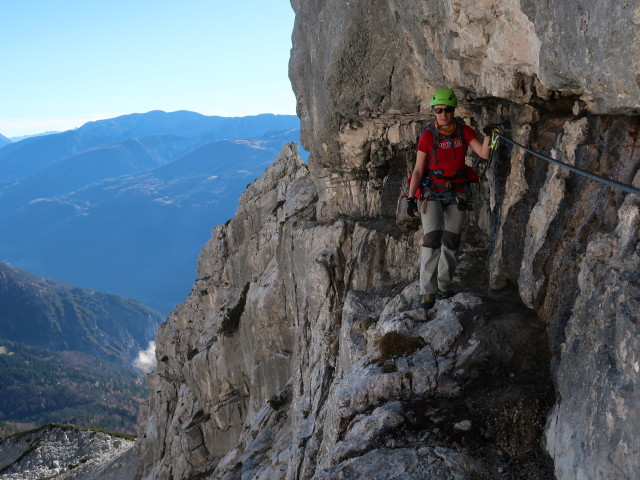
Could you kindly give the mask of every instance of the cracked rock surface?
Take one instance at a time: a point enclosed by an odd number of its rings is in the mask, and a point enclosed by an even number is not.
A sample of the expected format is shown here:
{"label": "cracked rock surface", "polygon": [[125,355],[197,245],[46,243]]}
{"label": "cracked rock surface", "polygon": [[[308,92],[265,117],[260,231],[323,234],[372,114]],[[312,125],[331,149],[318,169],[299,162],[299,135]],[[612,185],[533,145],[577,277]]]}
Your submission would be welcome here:
{"label": "cracked rock surface", "polygon": [[133,453],[133,440],[95,431],[69,427],[49,425],[31,431],[0,439],[0,478],[4,480],[16,480],[54,478],[64,480],[77,480],[90,478],[96,480],[114,480],[131,478],[137,464],[137,458]]}
{"label": "cracked rock surface", "polygon": [[261,178],[248,187],[233,221],[215,228],[199,259],[199,276],[189,297],[158,330],[158,369],[149,379],[150,401],[139,428],[140,478],[167,480],[171,478],[278,479],[343,478],[542,479],[615,478],[635,480],[640,462],[640,438],[633,428],[640,409],[638,366],[640,200],[611,187],[579,176],[502,143],[486,173],[486,182],[476,195],[455,284],[461,293],[439,302],[428,316],[416,308],[420,228],[405,216],[401,194],[415,159],[416,139],[433,118],[428,103],[433,90],[447,85],[459,94],[458,116],[479,133],[485,124],[501,122],[512,140],[569,164],[624,183],[640,186],[640,84],[637,79],[640,10],[630,2],[592,2],[561,0],[550,5],[526,0],[417,2],[395,0],[291,0],[296,14],[290,70],[309,164],[303,166],[291,144]]}
{"label": "cracked rock surface", "polygon": [[[439,300],[428,314],[416,307],[419,285],[414,279],[418,250],[407,251],[402,244],[420,235],[412,227],[397,231],[384,221],[340,219],[330,223],[315,221],[316,195],[293,146],[287,148],[245,199],[262,199],[254,208],[242,203],[238,214],[228,225],[217,227],[200,260],[201,276],[188,300],[162,325],[158,339],[159,369],[150,376],[152,399],[140,433],[141,478],[269,478],[383,478],[392,467],[404,471],[409,479],[429,474],[441,478],[489,478],[500,469],[509,478],[550,478],[549,466],[539,444],[546,415],[553,401],[546,332],[538,317],[512,293],[487,294],[482,234],[468,235],[468,252],[462,256],[459,274],[470,279],[469,288],[446,300]],[[249,284],[237,329],[226,336],[221,330],[226,311],[239,303],[241,287]],[[368,268],[375,257],[382,267]]]}

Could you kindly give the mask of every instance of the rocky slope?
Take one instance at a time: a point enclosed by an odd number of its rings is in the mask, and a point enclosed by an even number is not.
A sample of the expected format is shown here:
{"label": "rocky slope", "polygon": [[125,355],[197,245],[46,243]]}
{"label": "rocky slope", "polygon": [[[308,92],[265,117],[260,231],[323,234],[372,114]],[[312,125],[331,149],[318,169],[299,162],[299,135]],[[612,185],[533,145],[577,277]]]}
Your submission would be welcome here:
{"label": "rocky slope", "polygon": [[150,403],[140,422],[138,477],[148,479],[191,478],[319,479],[324,478],[607,478],[634,479],[640,462],[640,443],[634,429],[638,414],[638,325],[640,199],[572,174],[503,145],[488,174],[488,181],[471,216],[457,283],[463,293],[439,302],[428,320],[415,308],[420,229],[403,215],[400,188],[412,167],[416,138],[429,121],[428,101],[433,90],[443,84],[455,88],[462,102],[458,112],[475,128],[494,121],[504,122],[514,140],[596,173],[640,186],[638,54],[640,11],[625,2],[612,2],[603,13],[601,4],[562,1],[546,7],[528,1],[480,2],[319,1],[311,4],[293,0],[296,17],[290,74],[298,100],[305,148],[311,152],[308,173],[289,145],[276,163],[245,191],[234,220],[216,229],[199,257],[199,276],[190,296],[158,330],[158,370],[149,377]]}
{"label": "rocky slope", "polygon": [[137,459],[132,453],[133,438],[99,431],[75,428],[61,425],[47,425],[34,430],[9,437],[0,439],[0,478],[4,480],[16,480],[54,478],[62,480],[83,479],[104,480],[117,480],[126,477],[135,465]]}
{"label": "rocky slope", "polygon": [[498,470],[548,479],[549,465],[538,445],[547,412],[553,401],[545,330],[535,315],[507,292],[489,296],[482,284],[484,249],[478,239],[469,238],[469,250],[460,267],[468,291],[440,304],[428,323],[423,311],[415,307],[417,249],[406,250],[407,241],[417,241],[416,224],[406,223],[399,228],[394,221],[346,218],[330,223],[316,222],[317,191],[293,144],[284,148],[281,157],[242,196],[237,214],[229,224],[217,227],[200,257],[200,277],[187,301],[161,326],[158,335],[158,369],[150,378],[151,401],[140,432],[142,459],[139,471],[144,478],[312,478],[360,478],[370,468],[387,472],[401,467],[415,478],[430,472],[485,475]]}

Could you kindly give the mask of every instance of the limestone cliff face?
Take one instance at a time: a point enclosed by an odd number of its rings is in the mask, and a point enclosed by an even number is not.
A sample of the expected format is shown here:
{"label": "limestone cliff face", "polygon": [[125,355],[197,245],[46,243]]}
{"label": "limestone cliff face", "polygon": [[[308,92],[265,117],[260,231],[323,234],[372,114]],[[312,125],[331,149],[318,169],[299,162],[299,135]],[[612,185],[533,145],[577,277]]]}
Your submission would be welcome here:
{"label": "limestone cliff face", "polygon": [[[318,217],[329,219],[341,214],[392,215],[397,184],[411,169],[416,135],[429,118],[427,103],[435,87],[453,87],[463,99],[460,112],[476,128],[495,120],[508,124],[515,141],[595,173],[638,186],[640,85],[638,79],[640,8],[624,2],[597,3],[589,2],[391,2],[314,2],[314,7],[293,1],[297,16],[290,73],[298,97],[306,147],[313,151],[311,166],[319,185]],[[547,428],[546,439],[559,478],[632,478],[640,461],[637,438],[626,428],[638,413],[637,377],[638,314],[638,198],[563,171],[514,149],[503,151],[491,170],[488,193],[476,207],[476,221],[489,237],[489,281],[494,289],[516,284],[524,303],[536,310],[548,329],[558,399]],[[334,188],[347,180],[350,188]]]}
{"label": "limestone cliff face", "polygon": [[638,333],[640,199],[568,172],[503,144],[489,171],[486,186],[476,199],[456,281],[464,292],[438,303],[429,323],[415,305],[420,229],[404,216],[400,189],[413,166],[416,138],[430,121],[428,102],[435,87],[454,87],[460,100],[459,114],[478,130],[486,122],[503,122],[515,141],[598,174],[640,186],[639,81],[640,9],[627,2],[596,3],[507,1],[408,2],[396,0],[292,1],[296,14],[290,75],[298,100],[305,148],[311,152],[308,169],[297,158],[295,145],[286,146],[272,167],[244,193],[236,216],[229,224],[215,228],[199,259],[199,277],[190,296],[158,330],[157,371],[149,377],[151,400],[141,421],[139,477],[148,479],[191,478],[387,478],[393,474],[408,478],[635,478],[640,459],[640,441],[634,429],[640,411]]}
{"label": "limestone cliff face", "polygon": [[[400,468],[412,479],[444,472],[470,479],[502,468],[513,459],[512,473],[536,478],[548,470],[538,444],[552,396],[545,330],[532,312],[506,294],[486,296],[483,279],[485,248],[471,236],[460,269],[467,291],[441,303],[428,323],[423,310],[416,309],[419,230],[411,223],[397,223],[395,218],[343,217],[330,222],[317,222],[317,186],[296,154],[296,145],[288,145],[273,165],[243,194],[236,217],[226,225],[216,227],[199,260],[199,277],[190,296],[159,329],[157,340],[158,369],[149,378],[151,401],[141,420],[139,477],[150,479],[191,478],[361,478],[370,467],[387,476]],[[501,422],[503,414],[514,418],[512,422]]]}

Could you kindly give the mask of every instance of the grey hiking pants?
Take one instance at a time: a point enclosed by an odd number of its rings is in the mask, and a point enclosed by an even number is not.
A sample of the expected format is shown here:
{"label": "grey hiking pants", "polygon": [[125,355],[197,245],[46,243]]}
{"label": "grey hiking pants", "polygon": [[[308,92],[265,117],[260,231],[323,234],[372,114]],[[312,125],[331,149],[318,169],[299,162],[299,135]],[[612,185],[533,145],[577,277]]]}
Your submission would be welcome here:
{"label": "grey hiking pants", "polygon": [[[426,213],[424,207],[424,202],[419,203],[419,209],[421,217],[423,230],[423,240],[421,258],[420,281],[420,294],[436,294],[439,286],[442,290],[450,289],[457,262],[456,253],[460,246],[461,240],[460,234],[462,229],[465,212],[458,209],[456,203],[443,207],[440,201],[427,201]],[[465,197],[459,194],[460,199]]]}

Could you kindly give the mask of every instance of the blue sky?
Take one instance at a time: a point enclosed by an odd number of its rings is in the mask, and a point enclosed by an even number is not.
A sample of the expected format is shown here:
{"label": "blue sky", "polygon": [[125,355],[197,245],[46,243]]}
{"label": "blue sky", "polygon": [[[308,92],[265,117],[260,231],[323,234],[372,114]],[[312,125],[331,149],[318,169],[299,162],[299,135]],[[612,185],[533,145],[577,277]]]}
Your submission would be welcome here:
{"label": "blue sky", "polygon": [[0,6],[0,38],[2,65],[0,80],[0,133],[7,137],[77,128],[88,121],[131,113],[140,113],[158,109],[167,111],[190,110],[208,115],[241,116],[263,113],[295,114],[295,101],[287,71],[294,17],[289,0],[244,0],[240,2],[225,0],[57,0],[3,0]]}

